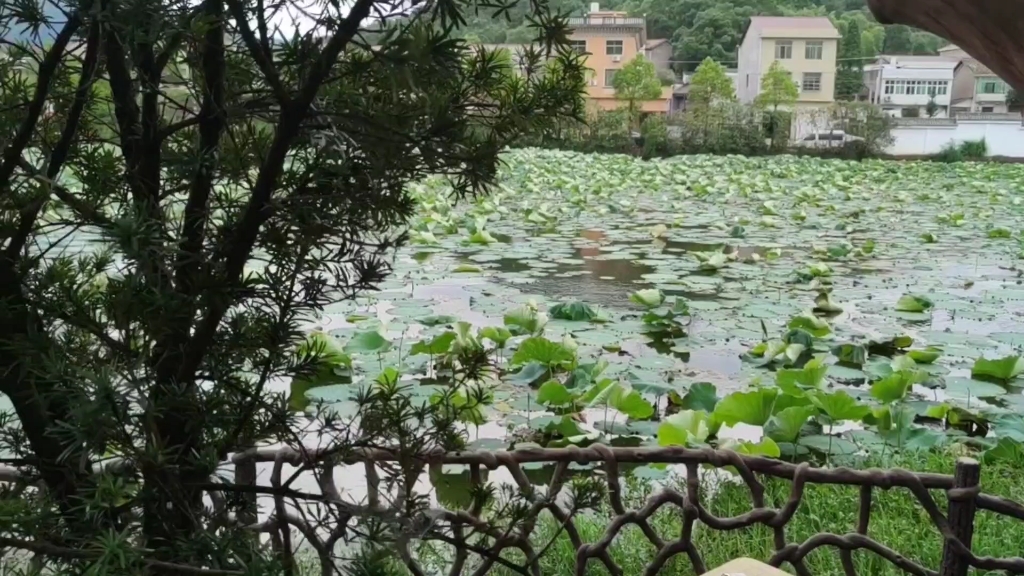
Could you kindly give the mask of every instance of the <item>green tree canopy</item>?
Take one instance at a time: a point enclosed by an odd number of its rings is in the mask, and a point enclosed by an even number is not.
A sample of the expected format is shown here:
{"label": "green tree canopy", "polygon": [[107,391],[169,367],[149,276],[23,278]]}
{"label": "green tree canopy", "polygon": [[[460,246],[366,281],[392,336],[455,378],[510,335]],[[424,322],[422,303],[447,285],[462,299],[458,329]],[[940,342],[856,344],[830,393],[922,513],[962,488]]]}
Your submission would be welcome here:
{"label": "green tree canopy", "polygon": [[852,20],[844,24],[839,46],[836,83],[836,98],[842,100],[851,100],[861,92],[864,84],[863,73],[862,33],[858,20]]}
{"label": "green tree canopy", "polygon": [[[666,38],[672,42],[676,71],[691,71],[708,56],[730,67],[736,66],[738,46],[750,17],[755,15],[778,16],[829,16],[842,32],[844,23],[857,21],[863,37],[863,55],[874,56],[882,50],[887,28],[875,21],[866,9],[867,0],[608,0],[601,2],[601,8],[627,11],[630,16],[646,18],[648,38]],[[528,41],[533,32],[526,18],[527,8],[516,6],[505,12],[505,17],[495,19],[484,13],[467,15],[468,23],[464,31],[472,31],[484,43],[515,43]],[[901,49],[903,53],[933,53],[942,41],[938,36],[925,32],[908,30],[892,32],[898,36],[906,32],[909,36]],[[589,3],[585,0],[551,0],[551,5],[573,16],[586,14]]]}
{"label": "green tree canopy", "polygon": [[903,25],[893,25],[885,27],[884,39],[882,48],[882,52],[886,54],[912,54],[914,46],[911,29],[907,26]]}
{"label": "green tree canopy", "polygon": [[[212,479],[225,459],[258,443],[285,445],[305,454],[297,424],[308,419],[292,412],[275,382],[335,375],[343,355],[322,343],[303,346],[311,318],[383,281],[416,203],[412,183],[433,175],[458,198],[485,192],[496,178],[502,150],[526,131],[544,133],[565,118],[583,119],[584,60],[565,43],[566,22],[543,0],[521,3],[533,24],[531,48],[523,54],[525,74],[510,75],[501,52],[474,49],[455,37],[464,15],[478,11],[500,18],[502,9],[446,0],[424,5],[375,0],[333,3],[245,0],[122,0],[49,0],[65,14],[51,21],[32,0],[10,0],[0,12],[0,29],[41,29],[43,38],[0,63],[0,318],[0,398],[10,402],[0,419],[0,452],[19,463],[21,478],[11,485],[18,512],[4,521],[5,555],[25,541],[37,546],[40,573],[73,574],[295,573],[291,552],[264,546],[241,525],[256,523],[255,493],[239,494]],[[456,425],[466,392],[444,392],[430,404],[403,399],[401,388],[381,381],[358,394],[359,426],[332,414],[309,415],[330,441],[318,448],[332,458],[366,448],[459,449],[468,439]],[[418,522],[373,515],[374,539],[394,543]],[[282,513],[275,521],[288,550],[293,526],[320,526]],[[366,537],[368,524],[356,515],[343,538]],[[430,502],[408,499],[396,515],[423,513]],[[387,485],[419,474],[399,465],[382,480]],[[485,359],[471,352],[457,363],[469,374]],[[30,84],[17,68],[27,62],[35,72]],[[211,485],[217,490],[214,510],[204,500]],[[378,30],[371,42],[360,31]]]}
{"label": "green tree canopy", "polygon": [[632,117],[637,115],[641,102],[659,99],[662,93],[662,87],[653,63],[645,58],[642,54],[638,54],[619,70],[613,78],[613,85],[617,99],[626,101]]}
{"label": "green tree canopy", "polygon": [[727,76],[725,67],[709,57],[698,66],[690,81],[689,102],[695,105],[708,105],[718,102],[731,102],[736,100],[735,88],[732,80]]}
{"label": "green tree canopy", "polygon": [[796,83],[792,78],[790,72],[783,67],[780,62],[777,60],[772,62],[768,70],[763,76],[761,82],[761,90],[755,100],[756,105],[777,111],[780,106],[789,106],[795,103],[799,96],[799,89]]}

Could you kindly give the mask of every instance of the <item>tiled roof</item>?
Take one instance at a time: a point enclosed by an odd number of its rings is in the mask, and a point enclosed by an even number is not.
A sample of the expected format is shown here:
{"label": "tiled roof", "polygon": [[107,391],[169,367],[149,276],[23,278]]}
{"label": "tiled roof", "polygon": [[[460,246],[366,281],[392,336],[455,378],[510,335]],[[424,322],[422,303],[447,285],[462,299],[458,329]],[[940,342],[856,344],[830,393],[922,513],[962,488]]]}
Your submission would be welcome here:
{"label": "tiled roof", "polygon": [[828,17],[790,17],[768,16],[752,16],[747,31],[761,32],[775,30],[821,30],[828,37],[840,37],[839,33]]}
{"label": "tiled roof", "polygon": [[966,66],[977,76],[996,76],[996,74],[989,68],[980,62],[974,59],[969,59],[965,58],[963,61]]}

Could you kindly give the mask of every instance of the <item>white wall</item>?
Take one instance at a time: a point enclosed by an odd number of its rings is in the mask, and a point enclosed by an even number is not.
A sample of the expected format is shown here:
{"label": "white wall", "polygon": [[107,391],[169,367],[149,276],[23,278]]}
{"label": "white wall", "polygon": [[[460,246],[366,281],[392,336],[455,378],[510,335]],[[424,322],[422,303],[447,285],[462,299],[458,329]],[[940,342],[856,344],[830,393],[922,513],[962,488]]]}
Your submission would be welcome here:
{"label": "white wall", "polygon": [[1011,120],[999,121],[983,120],[979,121],[958,119],[955,123],[941,124],[937,122],[921,122],[917,124],[896,126],[893,130],[894,144],[887,149],[888,153],[898,156],[905,155],[928,155],[937,153],[950,142],[957,143],[985,139],[989,155],[1024,158],[1024,126],[1020,120]]}
{"label": "white wall", "polygon": [[758,92],[760,79],[760,65],[761,43],[760,35],[748,31],[738,51],[738,60],[736,82],[738,100],[742,103],[751,103]]}

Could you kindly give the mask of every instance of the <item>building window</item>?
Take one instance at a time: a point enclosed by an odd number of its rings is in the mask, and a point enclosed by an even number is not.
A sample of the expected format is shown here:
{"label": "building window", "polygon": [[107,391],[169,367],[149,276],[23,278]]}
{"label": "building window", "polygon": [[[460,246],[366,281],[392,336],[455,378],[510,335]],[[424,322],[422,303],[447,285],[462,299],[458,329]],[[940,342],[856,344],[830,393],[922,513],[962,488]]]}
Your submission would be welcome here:
{"label": "building window", "polygon": [[812,60],[823,60],[823,41],[807,41],[805,47],[805,59]]}
{"label": "building window", "polygon": [[1000,94],[1004,93],[1005,89],[1005,84],[997,80],[992,81],[986,81],[982,83],[981,93],[986,94]]}
{"label": "building window", "polygon": [[776,41],[775,46],[775,58],[780,60],[787,59],[792,59],[793,51],[792,41]]}
{"label": "building window", "polygon": [[992,106],[985,106],[981,107],[981,112],[984,113],[993,113],[994,111],[994,107]]}
{"label": "building window", "polygon": [[606,55],[623,55],[623,40],[606,40]]}
{"label": "building window", "polygon": [[928,91],[926,92],[931,96],[935,96],[946,95],[948,92],[948,81],[928,81],[927,84]]}
{"label": "building window", "polygon": [[817,92],[821,90],[821,83],[822,73],[804,73],[802,80],[802,91],[809,92]]}
{"label": "building window", "polygon": [[947,95],[949,88],[949,81],[901,80],[885,80],[883,87],[883,93],[887,95],[911,95],[938,96]]}
{"label": "building window", "polygon": [[749,87],[750,83],[750,74],[747,74],[746,77],[746,87]]}
{"label": "building window", "polygon": [[570,40],[569,44],[572,49],[577,52],[584,55],[587,51],[587,45],[586,40]]}
{"label": "building window", "polygon": [[613,87],[614,78],[618,71],[617,69],[606,69],[605,74],[604,83],[605,87]]}

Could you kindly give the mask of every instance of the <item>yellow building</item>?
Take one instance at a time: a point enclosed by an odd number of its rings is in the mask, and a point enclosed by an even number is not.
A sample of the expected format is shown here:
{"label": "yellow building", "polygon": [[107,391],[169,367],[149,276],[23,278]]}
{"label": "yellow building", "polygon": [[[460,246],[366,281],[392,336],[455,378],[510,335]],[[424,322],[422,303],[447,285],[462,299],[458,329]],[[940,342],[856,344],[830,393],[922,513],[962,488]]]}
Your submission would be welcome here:
{"label": "yellow building", "polygon": [[755,16],[751,20],[742,38],[738,52],[737,96],[741,103],[752,103],[761,90],[762,77],[776,60],[789,72],[799,88],[798,108],[818,108],[834,103],[838,42],[841,35],[827,17],[777,17]]}
{"label": "yellow building", "polygon": [[[616,73],[639,53],[653,62],[661,75],[671,77],[669,62],[672,50],[670,44],[664,39],[648,40],[646,33],[646,20],[641,17],[628,17],[625,12],[601,11],[598,3],[592,3],[588,14],[581,18],[569,18],[571,32],[569,38],[574,47],[582,53],[587,54],[586,65],[591,71],[587,89],[588,99],[598,108],[608,110],[617,108],[624,103],[615,99],[615,92],[612,83]],[[661,98],[643,103],[641,111],[651,113],[669,113],[672,96],[672,86],[663,86]]]}

